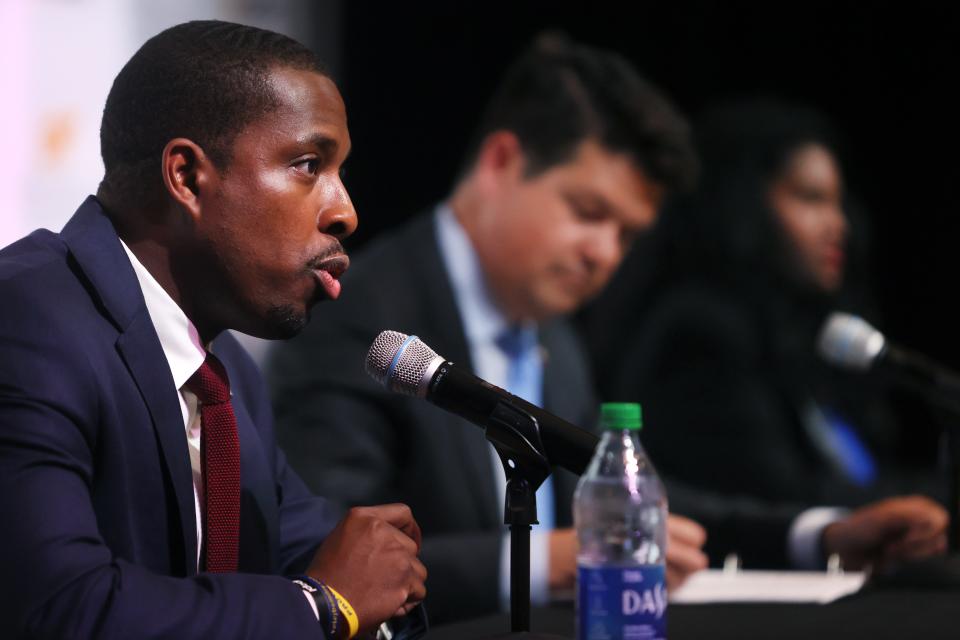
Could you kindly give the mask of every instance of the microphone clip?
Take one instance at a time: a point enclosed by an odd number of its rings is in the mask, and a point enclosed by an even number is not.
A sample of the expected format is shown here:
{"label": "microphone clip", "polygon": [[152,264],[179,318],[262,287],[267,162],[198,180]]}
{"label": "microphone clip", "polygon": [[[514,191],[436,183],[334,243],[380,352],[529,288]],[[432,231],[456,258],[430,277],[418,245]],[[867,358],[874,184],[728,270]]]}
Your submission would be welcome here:
{"label": "microphone clip", "polygon": [[551,473],[541,438],[538,420],[528,412],[502,399],[497,404],[486,421],[485,436],[494,447],[502,463],[506,479],[506,488],[504,522],[512,527],[538,524],[536,502],[536,491]]}

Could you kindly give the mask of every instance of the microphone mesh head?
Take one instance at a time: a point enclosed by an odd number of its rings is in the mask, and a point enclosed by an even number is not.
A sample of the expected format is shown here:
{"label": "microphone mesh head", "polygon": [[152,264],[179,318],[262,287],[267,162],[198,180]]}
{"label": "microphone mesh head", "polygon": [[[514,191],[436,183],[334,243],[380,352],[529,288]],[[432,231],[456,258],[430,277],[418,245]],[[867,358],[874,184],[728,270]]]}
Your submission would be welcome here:
{"label": "microphone mesh head", "polygon": [[861,318],[850,314],[834,312],[827,319],[818,337],[818,349],[821,356],[830,363],[842,368],[863,371],[868,370],[885,345],[885,337],[870,324]]}
{"label": "microphone mesh head", "polygon": [[438,354],[415,336],[409,336],[399,332],[387,330],[379,334],[369,348],[365,362],[365,369],[368,374],[390,390],[412,396],[422,395],[424,390],[423,385],[427,382],[438,360],[442,361]]}

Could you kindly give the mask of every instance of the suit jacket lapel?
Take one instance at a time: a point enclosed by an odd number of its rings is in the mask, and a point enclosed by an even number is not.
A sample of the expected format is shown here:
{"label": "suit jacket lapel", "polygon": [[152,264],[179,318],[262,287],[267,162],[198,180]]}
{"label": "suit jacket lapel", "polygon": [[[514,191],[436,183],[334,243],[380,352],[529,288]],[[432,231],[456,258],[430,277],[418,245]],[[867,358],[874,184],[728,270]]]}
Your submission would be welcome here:
{"label": "suit jacket lapel", "polygon": [[[418,217],[407,229],[409,246],[422,246],[414,257],[417,274],[413,281],[427,283],[420,288],[423,307],[429,315],[430,336],[422,336],[427,343],[450,361],[474,369],[461,318],[456,304],[452,286],[441,256],[434,221],[433,213]],[[493,467],[489,446],[481,429],[451,414],[446,417],[460,456],[450,455],[449,462],[461,468],[460,472],[471,478],[488,478],[492,472],[502,473],[501,469]],[[492,482],[468,482],[468,486],[477,506],[498,522],[502,521],[503,496],[497,496]]]}
{"label": "suit jacket lapel", "polygon": [[184,551],[184,569],[186,576],[195,573],[197,552],[194,494],[187,442],[176,389],[160,343],[146,308],[136,275],[120,243],[114,227],[95,198],[89,197],[66,225],[61,236],[119,333],[116,346],[139,390],[151,417],[177,501]]}
{"label": "suit jacket lapel", "polygon": [[262,480],[272,478],[273,474],[258,433],[243,403],[234,400],[233,405],[237,422],[241,451],[241,508],[239,566],[241,572],[262,573],[273,573],[279,565],[277,554],[279,547],[279,517],[274,484]]}
{"label": "suit jacket lapel", "polygon": [[[544,352],[544,409],[584,429],[593,429],[595,407],[593,395],[585,365],[576,352],[577,345],[568,343],[571,337],[564,335],[563,325],[559,321],[544,324],[540,332],[542,348]],[[570,500],[579,478],[575,474],[555,466],[553,473],[556,503],[556,522],[559,527],[572,525],[572,504]]]}

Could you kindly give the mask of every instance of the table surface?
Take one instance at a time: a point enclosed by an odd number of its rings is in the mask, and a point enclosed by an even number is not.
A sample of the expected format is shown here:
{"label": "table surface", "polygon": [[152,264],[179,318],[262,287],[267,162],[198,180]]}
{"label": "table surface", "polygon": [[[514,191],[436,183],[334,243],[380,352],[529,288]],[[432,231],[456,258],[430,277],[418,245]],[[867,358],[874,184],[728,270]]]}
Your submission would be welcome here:
{"label": "table surface", "polygon": [[[684,605],[671,605],[668,610],[668,633],[670,640],[679,640],[700,638],[723,639],[775,638],[779,640],[800,639],[830,640],[836,638],[868,638],[873,640],[914,638],[928,640],[960,638],[960,591],[943,591],[916,589],[865,590],[830,604],[739,603]],[[509,616],[504,614],[437,628],[428,633],[427,640],[483,640],[506,634],[509,630]],[[531,631],[572,639],[574,630],[574,612],[571,607],[534,610],[531,617]]]}

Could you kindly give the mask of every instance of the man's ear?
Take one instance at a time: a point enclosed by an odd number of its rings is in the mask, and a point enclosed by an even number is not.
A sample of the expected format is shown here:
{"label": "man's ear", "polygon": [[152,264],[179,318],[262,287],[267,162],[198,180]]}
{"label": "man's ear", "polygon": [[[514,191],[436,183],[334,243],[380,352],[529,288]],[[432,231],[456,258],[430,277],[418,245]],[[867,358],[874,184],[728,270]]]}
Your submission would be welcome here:
{"label": "man's ear", "polygon": [[195,220],[199,218],[201,211],[201,197],[209,189],[215,168],[210,159],[199,145],[187,138],[175,138],[168,142],[162,153],[162,168],[164,185],[169,196]]}
{"label": "man's ear", "polygon": [[474,167],[474,173],[484,187],[489,188],[495,188],[506,180],[517,180],[522,179],[526,166],[526,158],[518,138],[512,131],[500,130],[491,133],[484,138],[479,149]]}

